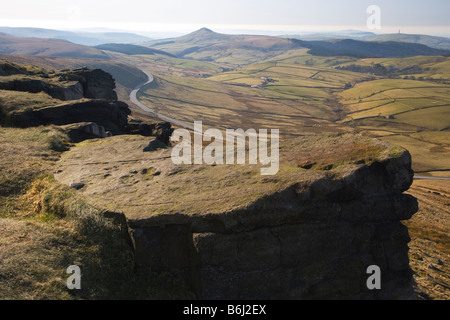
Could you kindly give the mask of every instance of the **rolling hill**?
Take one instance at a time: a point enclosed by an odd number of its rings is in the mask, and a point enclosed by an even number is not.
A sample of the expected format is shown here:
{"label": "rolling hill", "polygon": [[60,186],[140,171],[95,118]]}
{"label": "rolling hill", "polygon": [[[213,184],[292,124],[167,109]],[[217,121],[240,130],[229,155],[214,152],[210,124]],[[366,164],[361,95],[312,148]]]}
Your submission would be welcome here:
{"label": "rolling hill", "polygon": [[372,42],[348,39],[340,40],[316,41],[307,41],[289,38],[254,35],[230,35],[217,33],[207,28],[202,29],[181,37],[149,42],[142,44],[152,48],[165,51],[175,55],[180,58],[186,58],[223,63],[240,64],[248,64],[271,58],[290,50],[305,48],[309,49],[309,54],[320,56],[346,56],[358,58],[375,58],[398,57],[441,55],[449,54],[450,51],[435,49],[421,44],[390,41],[384,42]]}
{"label": "rolling hill", "polygon": [[314,32],[295,34],[296,35],[291,34],[281,35],[281,37],[286,38],[291,38],[300,40],[319,41],[331,40],[344,39],[351,39],[360,40],[365,39],[365,37],[373,36],[377,35],[371,32],[355,30],[341,30],[343,31],[329,32]]}
{"label": "rolling hill", "polygon": [[422,44],[391,41],[381,42],[363,41],[348,39],[343,40],[329,41],[303,41],[304,46],[311,49],[309,53],[314,55],[325,56],[347,56],[359,58],[385,58],[390,57],[395,58],[417,56],[432,56],[445,55],[450,53],[450,51],[436,49],[428,47]]}
{"label": "rolling hill", "polygon": [[9,61],[20,64],[34,65],[42,68],[58,70],[69,69],[75,69],[85,67],[92,69],[101,69],[111,74],[118,84],[130,89],[132,89],[139,84],[146,81],[147,77],[141,70],[127,63],[112,60],[94,59],[89,59],[65,57],[49,57],[25,55],[0,55],[0,60]]}
{"label": "rolling hill", "polygon": [[432,48],[444,50],[450,50],[450,38],[442,37],[438,37],[426,35],[408,34],[385,34],[381,35],[369,35],[361,38],[368,41],[398,41],[402,42],[422,44]]}
{"label": "rolling hill", "polygon": [[283,35],[280,37],[299,39],[297,40],[314,41],[341,40],[348,39],[368,41],[394,41],[401,42],[422,44],[435,49],[450,50],[450,38],[433,36],[420,34],[405,34],[401,33],[387,34],[377,34],[370,32],[351,30],[346,31],[314,33],[307,33],[295,35]]}
{"label": "rolling hill", "polygon": [[230,35],[217,33],[207,28],[203,28],[199,30],[181,37],[147,42],[143,44],[151,48],[165,51],[175,55],[180,58],[188,58],[200,60],[222,62],[236,64],[246,64],[270,58],[289,50],[301,48],[302,44],[295,40],[269,36],[253,35]]}
{"label": "rolling hill", "polygon": [[19,37],[12,36],[4,33],[0,33],[0,54],[21,54],[25,55],[48,56],[71,57],[81,58],[110,59],[108,55],[99,49],[72,43],[66,40]]}
{"label": "rolling hill", "polygon": [[167,56],[174,57],[174,55],[163,51],[142,46],[131,44],[123,44],[110,43],[106,44],[95,46],[96,49],[122,53],[128,55],[151,55],[158,54]]}
{"label": "rolling hill", "polygon": [[78,44],[90,46],[94,46],[107,43],[126,43],[124,44],[138,43],[151,40],[150,38],[133,33],[119,32],[100,32],[66,31],[38,28],[22,28],[0,27],[0,32],[14,36],[38,38],[55,39],[66,40]]}

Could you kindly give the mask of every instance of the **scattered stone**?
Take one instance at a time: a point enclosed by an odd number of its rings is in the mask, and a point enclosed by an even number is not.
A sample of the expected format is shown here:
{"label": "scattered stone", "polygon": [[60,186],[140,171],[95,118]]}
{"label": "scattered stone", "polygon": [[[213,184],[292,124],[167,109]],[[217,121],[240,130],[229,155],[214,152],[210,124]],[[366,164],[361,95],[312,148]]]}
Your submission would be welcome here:
{"label": "scattered stone", "polygon": [[297,167],[302,168],[307,170],[312,169],[312,167],[317,163],[309,161],[306,161],[297,165],[299,166]]}
{"label": "scattered stone", "polygon": [[82,189],[85,185],[84,183],[80,182],[76,183],[72,183],[70,186],[70,188],[72,188],[76,190],[78,190]]}
{"label": "scattered stone", "polygon": [[156,124],[155,129],[154,136],[155,136],[162,142],[167,145],[170,145],[170,139],[174,129],[171,128],[171,124],[168,122],[164,122]]}
{"label": "scattered stone", "polygon": [[155,151],[159,149],[167,149],[168,147],[169,146],[158,138],[156,138],[149,143],[148,146],[143,149],[143,152],[150,152]]}
{"label": "scattered stone", "polygon": [[436,264],[440,266],[443,266],[444,264],[442,260],[438,258],[434,258],[436,259],[433,259]]}
{"label": "scattered stone", "polygon": [[128,133],[133,134],[137,134],[148,137],[153,136],[158,138],[162,142],[169,146],[170,143],[170,138],[174,130],[173,129],[170,122],[153,123],[141,122],[140,123],[130,122],[128,125]]}
{"label": "scattered stone", "polygon": [[72,142],[80,142],[88,139],[103,138],[109,137],[104,128],[104,127],[92,122],[83,122],[81,123],[75,123],[67,125],[61,127],[68,135]]}

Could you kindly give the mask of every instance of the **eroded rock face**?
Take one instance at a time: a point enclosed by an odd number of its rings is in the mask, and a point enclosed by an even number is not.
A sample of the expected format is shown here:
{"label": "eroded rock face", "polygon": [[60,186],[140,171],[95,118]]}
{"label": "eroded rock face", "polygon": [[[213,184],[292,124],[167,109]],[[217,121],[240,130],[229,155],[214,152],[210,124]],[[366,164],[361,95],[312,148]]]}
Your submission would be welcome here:
{"label": "eroded rock face", "polygon": [[127,104],[120,101],[94,100],[80,101],[33,110],[27,110],[19,112],[13,112],[8,115],[6,122],[10,125],[20,127],[28,127],[53,124],[56,125],[64,125],[81,122],[94,122],[98,125],[103,127],[107,130],[115,132],[126,131],[128,120],[128,116],[131,112]]}
{"label": "eroded rock face", "polygon": [[68,100],[76,100],[84,98],[84,93],[82,85],[78,82],[65,83],[65,85],[59,85],[52,83],[47,82],[43,80],[39,79],[28,78],[24,77],[25,78],[17,79],[3,80],[0,84],[0,90],[6,90],[19,91],[33,93],[45,92],[53,98],[65,101]]}
{"label": "eroded rock face", "polygon": [[78,100],[84,98],[93,99],[118,100],[117,93],[113,90],[116,88],[115,81],[110,74],[100,69],[96,69],[92,70],[85,68],[63,71],[57,73],[51,72],[47,74],[43,69],[38,72],[33,73],[20,66],[6,62],[0,62],[0,76],[15,76],[2,79],[0,82],[0,89],[27,92],[33,93],[44,92],[56,99],[65,101],[72,100]]}
{"label": "eroded rock face", "polygon": [[[180,275],[201,299],[413,299],[412,279],[408,256],[409,230],[400,222],[410,218],[417,210],[417,199],[403,193],[412,183],[411,157],[406,150],[373,139],[347,134],[309,137],[281,143],[279,172],[273,176],[260,176],[260,165],[174,165],[170,159],[171,148],[142,152],[149,143],[149,138],[138,136],[120,136],[89,142],[68,152],[60,164],[56,179],[66,184],[83,183],[83,188],[79,191],[88,202],[112,212],[121,212],[126,216],[135,251],[136,265],[139,273],[168,272]],[[369,290],[367,268],[373,264],[381,268],[381,290]],[[306,160],[313,164],[307,169],[302,168]]]}
{"label": "eroded rock face", "polygon": [[170,143],[170,138],[174,130],[171,126],[171,123],[167,122],[153,123],[142,122],[140,123],[128,123],[128,130],[130,134],[141,134],[139,135],[150,137],[150,136],[157,137],[159,140],[167,145]]}
{"label": "eroded rock face", "polygon": [[95,123],[91,122],[83,122],[81,123],[75,123],[67,125],[61,127],[68,135],[71,141],[77,143],[89,139],[101,138],[105,138],[111,136],[111,133],[107,132],[104,127],[100,126]]}
{"label": "eroded rock face", "polygon": [[24,67],[14,63],[6,61],[1,61],[0,64],[0,76],[8,76],[18,74],[28,74],[27,70]]}
{"label": "eroded rock face", "polygon": [[115,81],[112,76],[108,73],[100,69],[96,69],[92,70],[85,68],[80,69],[71,70],[62,75],[64,77],[70,81],[78,81],[82,85],[85,98],[95,99],[116,100],[118,99],[116,92],[114,90],[116,86]]}

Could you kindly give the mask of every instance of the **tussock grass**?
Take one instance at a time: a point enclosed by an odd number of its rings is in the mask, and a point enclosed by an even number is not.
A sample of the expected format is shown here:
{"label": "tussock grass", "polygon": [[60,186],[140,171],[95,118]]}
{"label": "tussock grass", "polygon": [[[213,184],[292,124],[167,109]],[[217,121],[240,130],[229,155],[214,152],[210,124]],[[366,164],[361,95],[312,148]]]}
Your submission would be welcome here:
{"label": "tussock grass", "polygon": [[36,109],[44,107],[56,105],[64,103],[63,101],[53,98],[47,94],[43,92],[37,93],[32,93],[15,91],[5,90],[0,90],[0,108],[6,113],[13,111],[16,111],[30,109]]}
{"label": "tussock grass", "polygon": [[[189,297],[189,293],[183,286],[181,281],[168,275],[155,276],[144,279],[135,277],[133,253],[123,216],[103,211],[89,205],[76,195],[76,191],[58,183],[52,178],[53,166],[60,157],[62,149],[67,148],[67,136],[55,126],[23,129],[0,127],[0,229],[0,299],[50,299],[55,300],[78,299],[177,299]],[[69,276],[66,271],[70,265],[78,265],[82,270],[81,290],[67,290],[66,282]]]}
{"label": "tussock grass", "polygon": [[[45,258],[41,258],[42,264],[35,266],[38,270],[35,274],[31,274],[29,281],[43,284],[45,288],[45,294],[52,294],[54,299],[171,299],[189,297],[180,280],[175,279],[168,275],[156,276],[145,279],[137,278],[134,272],[134,266],[133,253],[124,217],[119,214],[109,213],[90,206],[77,196],[75,191],[64,185],[59,184],[51,177],[44,177],[34,181],[27,193],[21,199],[21,206],[31,208],[28,219],[34,223],[38,230],[47,230],[55,246],[49,246]],[[82,290],[68,291],[65,282],[68,276],[64,272],[69,265],[78,265],[82,272]],[[42,242],[48,242],[48,237],[42,239],[38,237],[36,242],[29,245],[35,246]],[[35,292],[36,298],[40,299],[39,292]],[[45,268],[48,272],[38,271]],[[25,251],[29,255],[34,256],[29,251]]]}
{"label": "tussock grass", "polygon": [[[54,163],[59,157],[59,152],[66,150],[69,146],[69,139],[63,131],[53,126],[24,129],[12,128],[6,128],[0,127],[0,153],[1,157],[0,166],[0,198],[11,195],[18,194],[29,186],[30,182],[39,176],[49,171]],[[0,208],[0,215],[2,210]]]}

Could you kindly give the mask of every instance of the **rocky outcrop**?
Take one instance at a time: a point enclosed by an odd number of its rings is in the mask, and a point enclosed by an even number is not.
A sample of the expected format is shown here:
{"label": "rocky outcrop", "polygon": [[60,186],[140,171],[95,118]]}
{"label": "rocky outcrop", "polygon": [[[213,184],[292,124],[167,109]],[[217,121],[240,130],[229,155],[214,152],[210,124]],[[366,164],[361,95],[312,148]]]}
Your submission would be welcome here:
{"label": "rocky outcrop", "polygon": [[20,65],[11,62],[5,61],[0,61],[0,76],[8,76],[16,74],[28,74],[28,72],[26,68]]}
{"label": "rocky outcrop", "polygon": [[71,81],[75,81],[81,84],[83,89],[83,96],[86,98],[95,99],[116,100],[118,99],[117,94],[114,90],[116,86],[115,85],[115,81],[112,76],[108,73],[100,69],[96,69],[92,70],[85,68],[72,70],[60,72],[60,77],[65,80]]}
{"label": "rocky outcrop", "polygon": [[[85,68],[57,72],[36,67],[11,63],[3,60],[0,64],[0,90],[16,91],[15,95],[19,101],[29,99],[32,105],[28,106],[24,102],[16,104],[10,102],[0,105],[0,121],[2,125],[22,127],[29,127],[43,125],[65,125],[83,122],[91,122],[88,124],[71,126],[67,131],[78,140],[83,136],[92,137],[101,137],[106,136],[105,130],[117,133],[127,131],[128,116],[131,112],[127,104],[117,101],[117,95],[115,91],[115,81],[111,75],[99,69],[92,70]],[[36,102],[29,94],[23,96],[18,92],[38,93],[43,92],[57,100],[53,101],[48,97],[44,99],[42,95],[36,97]],[[58,104],[61,101],[75,101],[65,104]]]}
{"label": "rocky outcrop", "polygon": [[[413,299],[412,276],[408,258],[409,230],[400,222],[410,218],[417,210],[417,199],[403,193],[412,183],[411,157],[406,150],[372,139],[347,134],[311,137],[282,142],[280,153],[280,170],[275,176],[260,176],[260,165],[174,165],[171,160],[171,148],[143,152],[149,139],[141,136],[120,136],[90,142],[68,152],[60,164],[55,179],[68,185],[82,185],[78,192],[92,205],[125,215],[134,247],[138,273],[143,275],[165,272],[180,275],[200,299]],[[375,265],[381,269],[381,289],[370,290],[367,285],[369,267]],[[308,169],[302,168],[309,161]]]}
{"label": "rocky outcrop", "polygon": [[114,100],[118,99],[115,89],[115,81],[110,74],[99,69],[92,70],[85,68],[62,71],[57,73],[53,72],[45,73],[44,69],[38,69],[34,73],[19,65],[4,62],[0,64],[0,75],[8,76],[0,80],[0,90],[7,90],[20,91],[33,93],[44,92],[56,99],[65,101],[70,100],[78,100],[84,98],[95,99]]}
{"label": "rocky outcrop", "polygon": [[151,123],[145,122],[140,122],[136,123],[128,123],[128,133],[133,134],[138,134],[144,136],[150,137],[151,136],[156,137],[163,143],[167,145],[169,144],[171,136],[174,130],[171,126],[170,122]]}
{"label": "rocky outcrop", "polygon": [[88,100],[43,108],[34,110],[30,109],[18,112],[11,112],[3,121],[9,125],[20,127],[28,127],[53,124],[56,125],[64,125],[82,122],[93,122],[111,132],[124,132],[127,128],[128,116],[131,112],[127,104],[119,101],[95,100]]}
{"label": "rocky outcrop", "polygon": [[84,122],[80,123],[75,123],[67,125],[61,127],[67,134],[71,141],[77,143],[89,139],[104,138],[112,136],[111,133],[106,131],[104,127],[92,122]]}
{"label": "rocky outcrop", "polygon": [[65,101],[68,100],[76,100],[84,98],[84,91],[82,85],[78,82],[65,83],[64,85],[61,85],[48,82],[41,79],[36,79],[25,77],[16,79],[16,78],[7,79],[0,82],[0,90],[4,90],[19,91],[33,93],[45,92],[46,93],[53,98]]}

